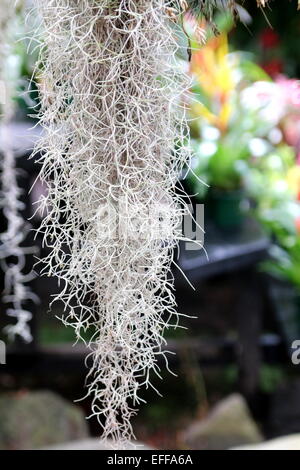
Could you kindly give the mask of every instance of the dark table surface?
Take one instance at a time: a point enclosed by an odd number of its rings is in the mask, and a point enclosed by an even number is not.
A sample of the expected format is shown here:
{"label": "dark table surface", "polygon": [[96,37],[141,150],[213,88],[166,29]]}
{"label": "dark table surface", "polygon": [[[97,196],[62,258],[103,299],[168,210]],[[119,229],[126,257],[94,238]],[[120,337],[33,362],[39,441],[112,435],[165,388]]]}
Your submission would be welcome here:
{"label": "dark table surface", "polygon": [[[228,272],[238,271],[255,265],[266,257],[270,244],[270,240],[263,230],[260,224],[253,217],[247,217],[240,228],[229,233],[216,228],[212,222],[205,223],[205,232],[204,249],[189,250],[184,242],[180,242],[179,251],[179,258],[174,260],[180,269],[185,273],[190,281],[194,282]],[[178,284],[186,284],[184,277],[178,272],[174,275]]]}

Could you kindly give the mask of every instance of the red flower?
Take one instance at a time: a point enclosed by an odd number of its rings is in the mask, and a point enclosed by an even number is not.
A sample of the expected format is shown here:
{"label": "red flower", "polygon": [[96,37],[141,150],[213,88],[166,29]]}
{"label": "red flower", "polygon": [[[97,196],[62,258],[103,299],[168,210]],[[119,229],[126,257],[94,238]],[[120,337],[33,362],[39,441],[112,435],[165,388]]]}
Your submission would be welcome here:
{"label": "red flower", "polygon": [[273,30],[270,28],[265,28],[261,33],[260,38],[260,42],[263,48],[267,49],[271,49],[276,47],[279,45],[280,41],[278,34]]}
{"label": "red flower", "polygon": [[269,63],[262,64],[262,68],[272,77],[275,77],[282,73],[283,69],[283,64],[281,60],[277,59],[274,59],[268,62]]}

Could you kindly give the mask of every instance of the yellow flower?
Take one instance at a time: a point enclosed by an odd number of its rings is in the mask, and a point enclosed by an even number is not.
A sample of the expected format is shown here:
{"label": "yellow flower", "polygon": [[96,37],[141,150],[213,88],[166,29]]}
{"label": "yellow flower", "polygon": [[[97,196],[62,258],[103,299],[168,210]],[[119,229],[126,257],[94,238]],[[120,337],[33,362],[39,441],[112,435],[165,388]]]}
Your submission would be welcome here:
{"label": "yellow flower", "polygon": [[190,70],[199,83],[202,90],[211,103],[210,110],[206,106],[197,104],[191,106],[192,114],[199,113],[199,117],[202,117],[219,128],[223,132],[226,130],[232,113],[232,108],[230,103],[232,94],[235,88],[235,84],[233,76],[233,69],[228,57],[228,43],[226,34],[221,34],[220,36],[210,39],[205,46],[202,47],[192,55]]}
{"label": "yellow flower", "polygon": [[226,95],[234,90],[234,81],[232,75],[232,67],[228,59],[228,43],[226,34],[222,34],[217,37],[210,39],[207,44],[192,54],[191,65],[191,71],[197,78],[205,93],[212,97],[216,95]]}

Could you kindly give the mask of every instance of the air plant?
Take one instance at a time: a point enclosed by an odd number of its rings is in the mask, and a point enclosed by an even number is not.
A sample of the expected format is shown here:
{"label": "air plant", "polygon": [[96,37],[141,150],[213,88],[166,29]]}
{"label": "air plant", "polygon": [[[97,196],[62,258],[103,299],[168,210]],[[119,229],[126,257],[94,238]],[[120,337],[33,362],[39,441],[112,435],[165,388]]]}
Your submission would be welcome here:
{"label": "air plant", "polygon": [[64,304],[63,323],[74,327],[78,340],[88,330],[94,333],[88,345],[91,351],[87,395],[92,398],[92,411],[103,428],[103,439],[112,437],[121,448],[133,435],[131,419],[142,400],[140,393],[142,386],[153,387],[151,373],[160,376],[159,356],[168,363],[163,334],[165,329],[177,324],[180,315],[177,311],[170,271],[173,249],[183,236],[179,229],[182,216],[187,210],[182,199],[175,194],[174,188],[180,169],[189,157],[188,132],[181,97],[190,84],[176,63],[176,54],[179,48],[176,37],[183,14],[189,10],[211,20],[215,9],[221,7],[235,9],[234,1],[129,0],[34,0],[41,19],[43,40],[38,68],[41,99],[41,123],[46,131],[36,150],[42,164],[41,179],[48,187],[48,193],[40,202],[45,216],[39,231],[43,234],[43,242],[50,252],[44,260],[43,273],[59,278],[61,289],[55,299]]}
{"label": "air plant", "polygon": [[2,155],[1,166],[1,175],[2,183],[0,204],[7,222],[6,231],[0,235],[1,246],[0,251],[0,263],[5,275],[3,297],[3,301],[11,306],[7,311],[7,315],[16,319],[15,323],[7,326],[5,330],[8,336],[13,339],[17,336],[21,337],[25,342],[30,342],[32,338],[29,325],[32,315],[26,307],[28,301],[36,301],[37,299],[27,284],[33,278],[33,274],[26,272],[26,255],[34,252],[35,248],[23,246],[31,226],[23,219],[22,212],[24,205],[20,199],[22,191],[18,184],[18,172],[16,166],[16,156],[13,147],[13,139],[10,124],[14,114],[14,107],[12,97],[15,90],[15,82],[10,74],[9,59],[14,39],[14,20],[15,10],[18,6],[16,2],[8,0],[1,0],[0,5],[0,77],[3,93],[3,99],[1,105],[1,151]]}
{"label": "air plant", "polygon": [[55,299],[64,302],[63,323],[74,327],[78,339],[87,330],[95,332],[89,344],[92,359],[88,376],[88,393],[92,398],[92,411],[103,427],[103,439],[111,437],[121,446],[132,437],[131,417],[135,414],[135,407],[144,400],[140,397],[141,386],[154,387],[150,373],[160,376],[159,355],[167,361],[163,335],[165,329],[178,322],[170,268],[173,249],[181,235],[179,228],[184,206],[174,191],[177,176],[188,154],[184,141],[187,137],[187,127],[180,103],[181,94],[189,85],[189,79],[182,74],[175,59],[177,48],[176,27],[169,18],[164,0],[140,1],[53,0],[46,2],[37,0],[36,4],[43,21],[44,46],[41,52],[41,67],[43,71],[39,78],[41,94],[41,122],[46,132],[36,151],[42,151],[42,179],[48,186],[48,195],[41,201],[45,216],[40,229],[50,253],[44,260],[43,272],[58,276],[62,289]]}

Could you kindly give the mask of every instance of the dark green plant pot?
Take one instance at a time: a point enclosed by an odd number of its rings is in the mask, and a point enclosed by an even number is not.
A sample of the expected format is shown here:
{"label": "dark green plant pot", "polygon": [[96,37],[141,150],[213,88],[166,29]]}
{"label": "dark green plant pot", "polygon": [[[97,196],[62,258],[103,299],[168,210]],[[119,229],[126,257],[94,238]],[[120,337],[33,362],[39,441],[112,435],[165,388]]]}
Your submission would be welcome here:
{"label": "dark green plant pot", "polygon": [[236,190],[228,191],[212,188],[210,192],[211,208],[213,219],[217,227],[225,231],[232,231],[238,229],[242,224],[245,217],[245,207],[244,209],[246,199],[244,190]]}

